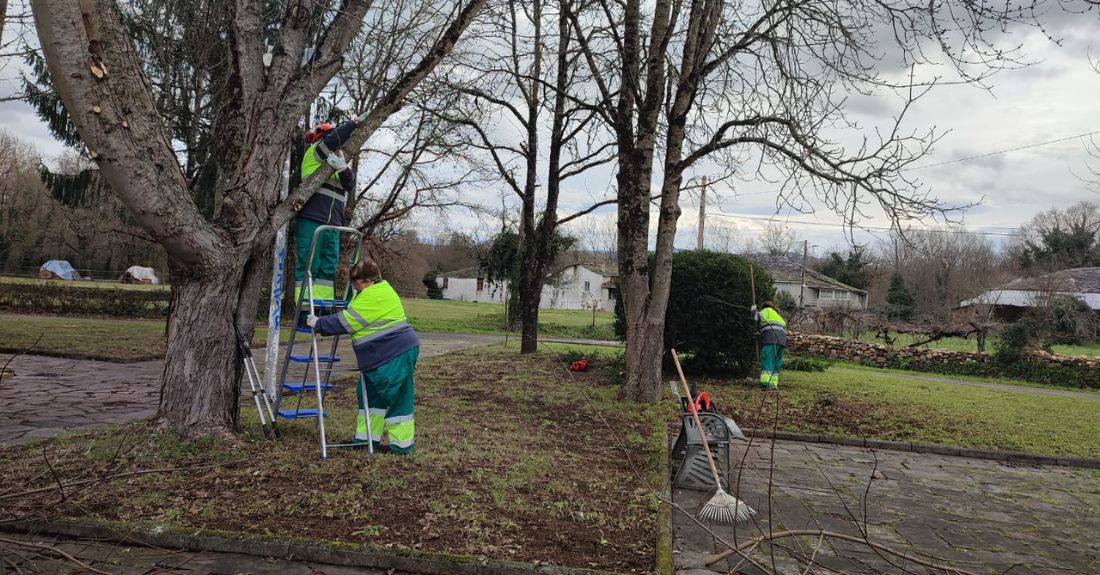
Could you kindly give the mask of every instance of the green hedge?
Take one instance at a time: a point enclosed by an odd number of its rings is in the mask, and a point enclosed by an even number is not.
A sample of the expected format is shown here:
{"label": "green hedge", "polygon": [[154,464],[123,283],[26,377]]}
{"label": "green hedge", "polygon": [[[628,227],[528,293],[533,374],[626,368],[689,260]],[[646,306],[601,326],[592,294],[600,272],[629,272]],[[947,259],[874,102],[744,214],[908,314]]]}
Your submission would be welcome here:
{"label": "green hedge", "polygon": [[168,312],[170,292],[166,290],[134,290],[103,288],[77,287],[58,284],[47,284],[41,285],[0,283],[0,311],[33,314],[44,314],[102,316],[117,318],[140,318],[157,319],[166,317]]}

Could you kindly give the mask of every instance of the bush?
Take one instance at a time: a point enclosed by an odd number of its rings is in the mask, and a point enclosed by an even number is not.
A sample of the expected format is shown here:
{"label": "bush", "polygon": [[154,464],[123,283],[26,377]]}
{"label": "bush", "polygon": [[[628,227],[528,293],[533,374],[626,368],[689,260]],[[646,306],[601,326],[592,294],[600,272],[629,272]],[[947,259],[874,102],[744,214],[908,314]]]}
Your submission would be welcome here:
{"label": "bush", "polygon": [[167,316],[170,294],[168,290],[134,290],[103,288],[74,287],[49,283],[42,285],[0,283],[0,310],[19,313],[100,316],[116,318],[148,318],[159,319]]}
{"label": "bush", "polygon": [[790,357],[784,360],[782,367],[783,370],[810,372],[825,372],[831,365],[831,363],[820,359],[801,357]]}
{"label": "bush", "polygon": [[793,295],[785,291],[776,291],[773,301],[786,318],[793,314],[798,310],[798,302]]}
{"label": "bush", "polygon": [[[674,347],[686,356],[685,366],[692,370],[727,372],[736,377],[750,375],[757,361],[756,326],[749,310],[753,300],[750,287],[750,262],[737,256],[704,250],[677,252],[673,257],[673,267],[664,338],[666,348]],[[756,301],[760,302],[773,297],[772,278],[763,269],[755,269]]]}
{"label": "bush", "polygon": [[439,287],[437,279],[438,275],[436,271],[429,271],[423,277],[422,282],[427,290],[428,299],[439,300],[445,299],[441,288]]}
{"label": "bush", "polygon": [[1006,365],[1019,361],[1026,353],[1043,348],[1042,330],[1038,319],[1028,312],[1018,320],[1004,328],[996,347],[995,358],[999,364]]}

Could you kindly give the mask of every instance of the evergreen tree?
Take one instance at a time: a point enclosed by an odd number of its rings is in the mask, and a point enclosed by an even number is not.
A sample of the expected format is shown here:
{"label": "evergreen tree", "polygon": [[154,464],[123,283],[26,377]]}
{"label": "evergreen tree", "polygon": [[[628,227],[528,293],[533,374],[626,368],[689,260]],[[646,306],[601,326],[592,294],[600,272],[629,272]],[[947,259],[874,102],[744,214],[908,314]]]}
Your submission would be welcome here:
{"label": "evergreen tree", "polygon": [[900,273],[895,271],[892,277],[887,296],[887,314],[890,319],[908,320],[912,318],[914,302],[913,297],[906,285]]}
{"label": "evergreen tree", "polygon": [[863,247],[857,247],[849,251],[846,258],[837,252],[831,252],[827,261],[816,270],[821,273],[857,289],[866,289],[867,283],[866,263],[863,259]]}

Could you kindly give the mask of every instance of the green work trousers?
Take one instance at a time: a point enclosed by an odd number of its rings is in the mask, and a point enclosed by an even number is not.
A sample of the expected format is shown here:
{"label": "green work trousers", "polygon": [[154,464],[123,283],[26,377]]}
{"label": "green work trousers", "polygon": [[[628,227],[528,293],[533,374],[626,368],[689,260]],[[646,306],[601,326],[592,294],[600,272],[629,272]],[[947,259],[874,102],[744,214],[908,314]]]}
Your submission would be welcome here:
{"label": "green work trousers", "polygon": [[[334,299],[334,281],[338,266],[339,254],[339,233],[334,230],[325,230],[318,237],[310,271],[313,278],[315,299]],[[310,247],[314,233],[323,223],[300,217],[295,219],[295,248],[296,252],[295,281],[295,300],[299,300],[301,291],[308,288],[304,283],[306,269],[310,256]]]}
{"label": "green work trousers", "polygon": [[362,386],[357,386],[358,412],[354,443],[372,441],[377,449],[384,433],[389,434],[389,452],[403,454],[412,452],[415,446],[414,437],[415,425],[413,411],[414,385],[414,372],[419,352],[419,345],[395,357],[388,362],[370,371],[363,373],[369,408],[365,410],[362,395]]}
{"label": "green work trousers", "polygon": [[767,389],[777,389],[779,381],[779,374],[785,354],[785,348],[778,345],[763,345],[761,348],[761,370],[759,382],[761,387]]}

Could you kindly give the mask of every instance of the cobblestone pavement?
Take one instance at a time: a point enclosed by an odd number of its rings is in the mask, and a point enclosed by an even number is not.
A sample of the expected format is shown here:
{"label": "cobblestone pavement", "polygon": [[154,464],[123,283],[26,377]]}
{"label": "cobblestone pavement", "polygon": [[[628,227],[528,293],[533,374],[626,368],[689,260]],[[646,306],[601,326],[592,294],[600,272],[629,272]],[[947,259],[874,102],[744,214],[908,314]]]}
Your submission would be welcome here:
{"label": "cobblestone pavement", "polygon": [[[9,367],[16,375],[5,375],[0,382],[0,446],[24,443],[53,436],[65,431],[100,425],[119,423],[155,415],[159,397],[159,385],[163,370],[163,361],[121,363],[25,355],[15,358]],[[420,333],[422,348],[420,357],[430,357],[458,349],[504,341],[502,337],[487,335]],[[340,354],[352,368],[355,361],[347,338],[341,344]],[[262,370],[264,353],[262,349],[254,349],[257,364]]]}
{"label": "cobblestone pavement", "polygon": [[[1100,574],[1100,471],[1068,468],[1010,465],[984,460],[783,441],[772,442],[757,440],[747,454],[743,443],[732,447],[732,479],[736,484],[738,463],[745,455],[740,494],[758,513],[753,524],[712,526],[716,535],[731,543],[742,543],[761,532],[791,530],[829,530],[859,537],[863,524],[871,540],[898,550],[931,556],[972,573],[1051,574]],[[705,559],[726,548],[679,510],[673,510],[674,562],[679,575],[703,575],[715,572],[763,573],[758,567],[742,564],[735,556],[707,568]],[[817,567],[810,573],[944,573],[925,569],[914,562],[875,552],[863,544],[827,541],[816,550],[815,561],[828,569]],[[792,554],[814,555],[817,537],[785,538],[775,554],[775,573],[802,574],[806,564],[793,561]],[[676,488],[673,501],[694,514],[711,493]],[[765,547],[753,555],[770,571],[773,559]],[[773,459],[772,505],[768,505],[768,479]],[[866,508],[860,505],[866,492]]]}
{"label": "cobblestone pavement", "polygon": [[402,572],[354,568],[293,561],[279,560],[225,553],[206,553],[101,543],[95,542],[20,535],[3,535],[0,541],[0,573],[55,574],[90,573],[86,569],[54,552],[37,546],[44,545],[63,551],[84,564],[108,573],[120,575],[146,575],[150,574],[179,575],[185,574],[230,575],[244,574],[261,575],[409,575]]}

